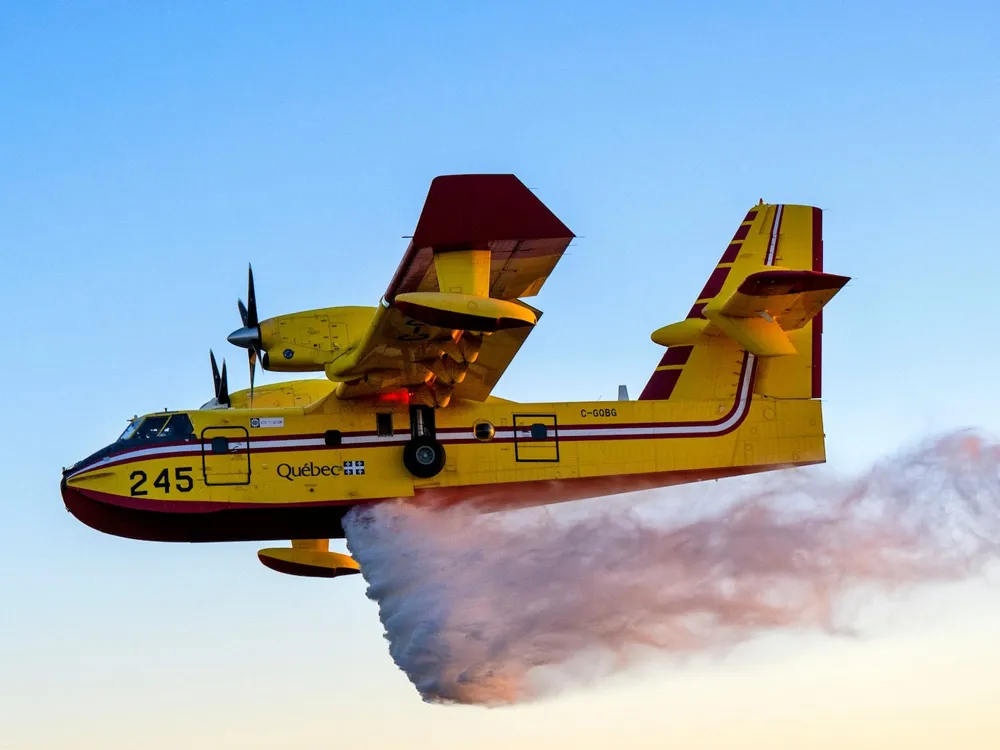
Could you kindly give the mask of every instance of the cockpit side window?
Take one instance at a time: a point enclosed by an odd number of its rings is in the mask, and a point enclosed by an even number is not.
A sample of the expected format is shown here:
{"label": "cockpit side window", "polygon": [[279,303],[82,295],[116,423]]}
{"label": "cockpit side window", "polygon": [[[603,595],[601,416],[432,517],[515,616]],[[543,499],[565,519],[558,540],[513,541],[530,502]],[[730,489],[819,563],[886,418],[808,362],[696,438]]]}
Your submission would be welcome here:
{"label": "cockpit side window", "polygon": [[183,440],[193,435],[194,429],[190,419],[187,414],[175,414],[170,416],[168,421],[158,434],[158,439],[169,440]]}
{"label": "cockpit side window", "polygon": [[168,417],[164,416],[152,416],[144,419],[136,432],[135,437],[140,440],[150,440],[156,438],[167,421]]}

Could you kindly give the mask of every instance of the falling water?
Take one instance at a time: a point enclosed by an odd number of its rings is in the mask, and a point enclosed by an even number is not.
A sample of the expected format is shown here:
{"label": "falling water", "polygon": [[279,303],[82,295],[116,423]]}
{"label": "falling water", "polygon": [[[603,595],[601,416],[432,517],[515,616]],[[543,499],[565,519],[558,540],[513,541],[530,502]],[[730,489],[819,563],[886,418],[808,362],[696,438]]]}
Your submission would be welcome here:
{"label": "falling water", "polygon": [[657,504],[621,503],[621,498],[511,513],[480,514],[467,507],[433,510],[401,502],[353,510],[345,522],[349,548],[361,565],[370,597],[377,603],[392,657],[427,701],[496,705],[532,700],[542,693],[532,671],[542,667],[564,672],[560,685],[573,681],[570,665],[589,655],[607,671],[623,667],[641,653],[685,654],[736,644],[768,631],[803,627],[837,633],[852,625],[842,606],[847,594],[861,587],[886,589],[974,577],[1000,551],[1000,446],[974,433],[962,433],[934,440],[913,451],[882,461],[859,478],[834,478],[828,470],[793,470],[708,486],[695,515],[676,498],[677,491],[657,491]]}

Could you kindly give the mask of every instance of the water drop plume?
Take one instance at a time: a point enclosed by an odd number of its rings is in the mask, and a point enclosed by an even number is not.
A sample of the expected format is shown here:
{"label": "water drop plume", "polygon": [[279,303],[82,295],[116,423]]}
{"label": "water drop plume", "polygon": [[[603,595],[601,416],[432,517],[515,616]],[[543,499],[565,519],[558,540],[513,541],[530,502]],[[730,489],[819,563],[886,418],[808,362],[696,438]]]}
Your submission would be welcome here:
{"label": "water drop plume", "polygon": [[[349,548],[361,565],[370,598],[377,602],[391,656],[427,701],[499,705],[531,700],[580,679],[580,664],[603,673],[626,666],[641,653],[691,654],[738,644],[758,634],[795,627],[837,632],[851,629],[843,605],[850,592],[962,579],[976,575],[1000,552],[1000,446],[971,431],[945,436],[883,461],[857,478],[835,478],[828,469],[778,472],[755,479],[654,493],[658,502],[625,504],[611,499],[507,513],[482,514],[467,506],[433,510],[401,502],[354,509],[344,521]],[[548,679],[536,679],[541,667]]]}

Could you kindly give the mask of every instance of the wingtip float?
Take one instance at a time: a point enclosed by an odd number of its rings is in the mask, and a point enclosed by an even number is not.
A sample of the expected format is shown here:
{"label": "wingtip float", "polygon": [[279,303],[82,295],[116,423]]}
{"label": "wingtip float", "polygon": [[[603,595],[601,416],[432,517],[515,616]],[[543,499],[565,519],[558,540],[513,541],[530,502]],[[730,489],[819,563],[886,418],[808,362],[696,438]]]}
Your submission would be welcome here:
{"label": "wingtip float", "polygon": [[[359,571],[351,557],[329,551],[329,538],[343,538],[342,517],[353,506],[403,497],[437,505],[475,501],[486,509],[525,507],[824,462],[825,454],[821,396],[822,310],[849,279],[823,271],[822,211],[812,206],[758,203],[744,217],[683,321],[656,330],[651,338],[666,349],[637,401],[624,395],[616,402],[518,403],[493,397],[492,390],[542,315],[524,300],[537,294],[573,239],[573,233],[514,175],[451,175],[434,178],[409,246],[381,301],[373,307],[331,307],[260,319],[251,268],[246,303],[238,302],[242,325],[228,339],[248,352],[250,389],[229,393],[227,366],[211,358],[215,396],[201,408],[135,417],[118,440],[64,471],[61,488],[66,507],[81,521],[108,534],[173,543],[295,539],[290,548],[266,548],[257,553],[263,565],[286,574],[339,578]],[[256,363],[272,372],[323,372],[327,377],[254,386]]]}
{"label": "wingtip float", "polygon": [[354,559],[347,555],[329,551],[329,539],[320,540],[293,540],[292,548],[266,548],[258,551],[258,558],[263,565],[279,573],[304,577],[332,578],[360,573],[360,567]]}

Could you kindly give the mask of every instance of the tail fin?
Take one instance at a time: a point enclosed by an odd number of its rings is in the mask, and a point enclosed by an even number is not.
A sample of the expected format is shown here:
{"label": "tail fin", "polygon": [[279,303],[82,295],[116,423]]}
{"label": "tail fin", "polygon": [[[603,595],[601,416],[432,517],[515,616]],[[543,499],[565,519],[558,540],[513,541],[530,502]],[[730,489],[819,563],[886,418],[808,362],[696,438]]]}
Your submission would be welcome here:
{"label": "tail fin", "polygon": [[822,307],[848,282],[848,277],[823,273],[822,210],[811,206],[762,203],[749,210],[684,321],[661,328],[652,334],[652,340],[668,348],[642,393],[639,400],[696,400],[727,399],[735,392],[744,362],[756,364],[754,393],[779,398],[817,398],[821,397]]}

